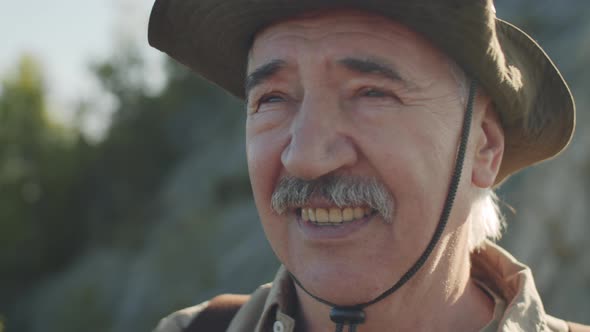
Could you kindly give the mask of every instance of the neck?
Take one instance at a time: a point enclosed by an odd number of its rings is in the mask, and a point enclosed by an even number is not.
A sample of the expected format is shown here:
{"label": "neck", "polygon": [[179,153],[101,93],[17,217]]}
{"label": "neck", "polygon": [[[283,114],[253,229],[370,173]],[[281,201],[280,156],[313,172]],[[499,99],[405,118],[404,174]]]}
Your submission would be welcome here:
{"label": "neck", "polygon": [[[442,239],[426,265],[406,284],[392,295],[364,309],[367,317],[365,323],[357,327],[358,332],[396,330],[427,331],[478,331],[492,319],[493,311],[493,303],[470,278],[470,267],[469,254],[465,243],[458,243],[452,236]],[[331,308],[314,300],[297,286],[297,294],[299,298],[299,314],[297,331],[318,332],[332,332],[335,328],[335,324],[329,320],[329,313]]]}

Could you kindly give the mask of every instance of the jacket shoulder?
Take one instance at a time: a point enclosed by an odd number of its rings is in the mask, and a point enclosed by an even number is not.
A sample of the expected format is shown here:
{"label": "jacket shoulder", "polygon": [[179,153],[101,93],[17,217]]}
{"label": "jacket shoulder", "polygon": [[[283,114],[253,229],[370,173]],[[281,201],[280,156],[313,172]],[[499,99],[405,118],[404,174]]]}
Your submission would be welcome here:
{"label": "jacket shoulder", "polygon": [[160,320],[153,332],[181,332],[191,330],[196,326],[214,326],[223,325],[224,330],[233,318],[244,315],[236,315],[236,311],[242,307],[246,310],[239,310],[238,314],[244,311],[251,311],[253,307],[259,307],[265,300],[269,290],[269,285],[263,285],[251,295],[222,294],[200,304],[177,311]]}
{"label": "jacket shoulder", "polygon": [[203,303],[177,311],[160,320],[159,324],[157,326],[152,332],[181,332],[188,327],[193,320],[204,310],[206,309],[210,302],[211,301],[205,301]]}

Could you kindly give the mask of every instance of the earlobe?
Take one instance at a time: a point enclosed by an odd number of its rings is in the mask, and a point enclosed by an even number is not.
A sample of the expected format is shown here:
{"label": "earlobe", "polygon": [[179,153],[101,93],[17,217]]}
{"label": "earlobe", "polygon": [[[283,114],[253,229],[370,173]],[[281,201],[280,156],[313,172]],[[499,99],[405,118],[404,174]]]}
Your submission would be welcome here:
{"label": "earlobe", "polygon": [[475,131],[478,134],[474,137],[476,141],[472,174],[472,181],[474,185],[480,188],[489,188],[493,186],[500,167],[504,150],[504,132],[498,114],[495,112],[493,103],[488,99],[485,104],[484,113]]}

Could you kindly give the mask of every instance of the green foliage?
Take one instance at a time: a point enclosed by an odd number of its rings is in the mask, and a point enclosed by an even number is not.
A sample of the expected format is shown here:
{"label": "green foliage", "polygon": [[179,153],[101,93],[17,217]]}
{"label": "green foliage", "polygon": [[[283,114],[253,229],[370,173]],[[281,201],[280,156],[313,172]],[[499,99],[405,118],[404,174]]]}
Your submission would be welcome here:
{"label": "green foliage", "polygon": [[[63,127],[52,122],[47,112],[46,93],[40,67],[33,58],[24,56],[15,70],[2,81],[0,99],[0,230],[0,308],[9,306],[10,301],[52,272],[58,271],[87,249],[99,246],[112,246],[124,248],[140,248],[153,215],[159,210],[154,198],[170,169],[196,146],[204,143],[209,137],[192,131],[204,119],[194,116],[196,108],[229,108],[238,104],[227,101],[227,96],[173,64],[169,64],[169,80],[167,86],[159,95],[153,96],[146,93],[143,61],[132,48],[102,63],[92,66],[98,81],[117,101],[110,128],[104,140],[94,145],[89,145],[78,130]],[[218,192],[219,200],[250,193],[247,178],[235,179],[241,188],[233,188],[230,182],[223,180]],[[211,119],[217,123],[217,128],[230,125],[225,119],[232,118],[242,126],[233,109],[231,113],[227,111],[212,113]],[[206,120],[202,125],[203,129],[218,130]]]}
{"label": "green foliage", "polygon": [[174,117],[176,103],[182,102],[176,99],[167,104],[166,92],[156,96],[147,95],[145,87],[145,70],[143,62],[133,48],[127,50],[107,61],[94,65],[93,69],[102,87],[116,99],[117,105],[112,117],[112,122],[105,138],[97,147],[97,154],[90,171],[89,185],[93,188],[92,198],[88,200],[86,221],[89,226],[92,243],[114,245],[126,247],[139,247],[145,234],[146,219],[158,208],[151,205],[154,194],[170,167],[176,163],[182,155],[181,146],[171,141],[169,124]]}
{"label": "green foliage", "polygon": [[[100,84],[116,101],[111,124],[103,141],[89,146],[78,131],[54,124],[48,116],[41,70],[32,58],[24,58],[16,71],[3,82],[0,98],[0,231],[0,308],[10,316],[8,330],[35,331],[41,325],[45,331],[79,331],[89,322],[100,331],[110,329],[124,280],[114,279],[127,277],[121,268],[128,262],[122,259],[118,267],[88,258],[97,248],[111,248],[116,254],[106,260],[144,254],[147,239],[160,213],[161,191],[168,178],[185,159],[203,153],[195,178],[206,178],[198,187],[205,190],[185,188],[191,197],[179,197],[187,208],[185,231],[180,242],[187,243],[194,241],[196,250],[218,244],[210,237],[222,227],[214,219],[221,218],[212,212],[250,198],[250,190],[242,153],[229,156],[227,148],[239,145],[243,137],[243,112],[238,112],[242,105],[170,61],[167,65],[169,79],[163,90],[156,95],[147,93],[144,63],[133,49],[127,49],[104,62],[91,66]],[[214,257],[207,255],[194,260],[200,264],[189,270],[197,274],[200,265],[212,267],[199,277],[198,287],[213,287],[218,284]],[[181,256],[185,247],[165,244],[170,239],[162,239],[160,244],[174,254],[162,261],[172,270],[185,271],[176,259]],[[193,284],[180,292],[185,303],[190,303]],[[26,318],[29,312],[37,312],[42,323]],[[162,311],[155,305],[152,320],[160,316]],[[86,112],[92,111],[92,101],[86,101]],[[169,276],[173,280],[184,273]],[[171,296],[171,301],[178,301],[178,297]],[[58,304],[75,307],[67,309]],[[179,282],[171,282],[171,289]]]}
{"label": "green foliage", "polygon": [[78,241],[77,237],[80,233],[75,225],[66,225],[66,221],[72,214],[72,206],[76,202],[71,200],[71,194],[76,188],[88,148],[80,135],[74,131],[54,125],[47,116],[44,87],[40,70],[34,59],[24,56],[13,74],[2,82],[2,92],[0,100],[0,228],[4,231],[0,232],[0,278],[5,282],[20,282],[38,277],[45,271],[57,268],[63,264]]}

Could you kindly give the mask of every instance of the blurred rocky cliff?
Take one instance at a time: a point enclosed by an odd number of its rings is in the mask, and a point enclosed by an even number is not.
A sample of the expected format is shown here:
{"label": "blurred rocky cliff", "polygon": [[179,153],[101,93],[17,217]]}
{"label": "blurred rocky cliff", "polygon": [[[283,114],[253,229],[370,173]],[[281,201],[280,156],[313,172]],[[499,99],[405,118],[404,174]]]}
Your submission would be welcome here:
{"label": "blurred rocky cliff", "polygon": [[588,69],[590,62],[590,22],[586,19],[590,12],[590,3],[581,0],[557,2],[545,1],[506,1],[496,2],[500,16],[521,26],[539,41],[557,64],[572,89],[577,105],[577,127],[571,146],[556,159],[532,168],[513,178],[500,189],[506,202],[515,208],[517,214],[506,213],[509,223],[508,230],[501,243],[517,257],[531,266],[548,312],[554,315],[590,324],[590,214],[590,112],[590,73]]}
{"label": "blurred rocky cliff", "polygon": [[[52,190],[52,174],[35,173],[29,178],[14,180],[22,197],[23,211],[37,211],[32,214],[1,214],[0,228],[14,233],[4,233],[0,265],[0,331],[16,332],[131,331],[150,331],[161,317],[175,310],[198,303],[222,292],[249,293],[260,284],[271,280],[278,265],[263,235],[252,200],[247,173],[243,138],[245,113],[239,102],[173,64],[168,67],[169,80],[164,90],[156,95],[150,95],[129,78],[141,70],[140,61],[131,57],[96,66],[97,77],[118,102],[113,124],[104,142],[91,147],[81,139],[77,145],[67,145],[78,157],[67,164],[82,170],[66,170],[75,180],[64,191],[70,199],[60,199]],[[570,148],[556,159],[515,176],[500,188],[500,195],[517,213],[506,211],[509,226],[501,244],[532,268],[548,312],[564,318],[590,324],[590,116],[587,110],[590,105],[590,4],[586,0],[548,1],[503,0],[496,3],[498,15],[521,26],[539,40],[561,69],[576,97],[578,113],[577,131]],[[1,141],[0,156],[3,161],[21,145]],[[23,230],[7,221],[20,217],[31,231]],[[26,242],[8,240],[29,233],[34,234]],[[48,154],[26,149],[22,155]],[[0,99],[8,99],[5,85]],[[54,169],[67,169],[60,162]],[[41,158],[46,165],[54,165]]]}

